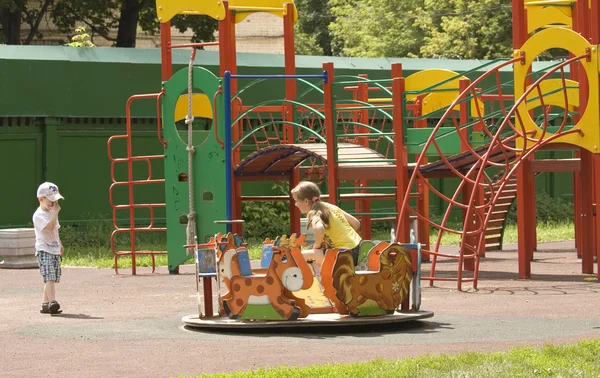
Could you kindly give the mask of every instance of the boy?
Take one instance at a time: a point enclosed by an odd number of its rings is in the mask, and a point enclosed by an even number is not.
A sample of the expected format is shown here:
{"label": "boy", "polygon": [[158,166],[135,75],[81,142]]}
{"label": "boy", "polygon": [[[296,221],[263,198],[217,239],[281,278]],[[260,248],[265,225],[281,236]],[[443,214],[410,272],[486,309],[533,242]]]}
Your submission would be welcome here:
{"label": "boy", "polygon": [[33,221],[36,238],[35,247],[41,274],[44,281],[43,298],[41,313],[57,314],[61,312],[60,306],[55,297],[55,283],[60,282],[61,268],[60,264],[64,249],[59,237],[59,231],[60,225],[58,219],[58,214],[61,208],[57,201],[64,198],[59,192],[58,188],[54,183],[46,182],[38,186],[37,195],[40,205],[33,215]]}

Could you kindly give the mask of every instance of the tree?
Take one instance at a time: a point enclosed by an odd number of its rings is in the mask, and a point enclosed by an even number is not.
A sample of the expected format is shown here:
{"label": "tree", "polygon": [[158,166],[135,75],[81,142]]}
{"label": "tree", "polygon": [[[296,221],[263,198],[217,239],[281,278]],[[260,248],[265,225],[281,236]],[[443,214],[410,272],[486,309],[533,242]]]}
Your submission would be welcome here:
{"label": "tree", "polygon": [[335,20],[335,16],[331,13],[331,9],[329,0],[296,0],[295,3],[298,10],[299,16],[295,26],[295,41],[296,53],[304,55],[323,55],[330,56],[334,54],[333,37],[329,29],[329,25]]}
{"label": "tree", "polygon": [[422,30],[414,27],[415,14],[417,7],[423,4],[423,0],[408,1],[399,0],[330,0],[332,13],[336,16],[336,20],[329,26],[334,37],[338,42],[341,48],[341,55],[350,56],[373,57],[391,57],[414,56],[418,54],[424,38]]}
{"label": "tree", "polygon": [[[91,28],[92,32],[99,35],[107,40],[115,42],[115,47],[135,47],[138,28],[152,35],[159,33],[159,24],[156,13],[155,0],[57,0],[52,13],[52,19],[63,33],[72,30],[76,23],[82,22]],[[172,25],[182,32],[192,28],[194,32],[193,41],[214,41],[214,33],[217,28],[217,21],[205,16],[190,16],[178,15],[171,20]],[[110,29],[118,29],[116,38],[109,36]]]}
{"label": "tree", "polygon": [[510,57],[512,53],[512,13],[511,0],[454,0],[441,2],[432,0],[426,0],[423,6],[417,10],[417,20],[415,24],[425,32],[424,44],[420,49],[421,57],[472,59],[491,59],[503,57]]}
{"label": "tree", "polygon": [[335,40],[340,40],[342,55],[368,57],[417,57],[473,59],[489,59],[511,56],[512,44],[511,0],[417,0],[413,1],[397,0],[330,0],[332,13],[337,17],[330,26]]}
{"label": "tree", "polygon": [[21,26],[22,22],[26,22],[29,26],[29,32],[22,44],[30,44],[34,37],[39,37],[39,25],[53,0],[40,0],[40,8],[30,8],[25,0],[0,0],[0,26],[2,30],[2,42],[8,44],[21,44]]}
{"label": "tree", "polygon": [[[30,44],[34,37],[44,38],[38,31],[40,22],[45,16],[49,16],[60,32],[69,33],[78,25],[83,24],[91,31],[92,36],[99,36],[114,43],[118,47],[135,47],[138,28],[150,34],[158,34],[159,28],[154,0],[39,0],[39,8],[32,9],[27,6],[27,0],[0,0],[0,22],[4,43],[13,44]],[[217,21],[205,16],[180,16],[175,17],[172,21],[173,25],[183,32],[189,28],[194,32],[193,41],[214,41],[214,33],[217,28]],[[20,34],[23,21],[30,25],[30,32],[26,39],[21,41]],[[117,37],[112,37],[110,31],[117,28]]]}

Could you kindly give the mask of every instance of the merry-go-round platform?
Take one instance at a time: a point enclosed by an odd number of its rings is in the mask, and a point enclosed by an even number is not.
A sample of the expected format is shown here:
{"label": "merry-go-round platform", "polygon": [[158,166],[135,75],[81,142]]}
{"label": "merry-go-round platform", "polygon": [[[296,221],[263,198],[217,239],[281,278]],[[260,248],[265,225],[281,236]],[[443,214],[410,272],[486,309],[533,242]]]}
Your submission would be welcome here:
{"label": "merry-go-round platform", "polygon": [[329,327],[344,327],[358,325],[397,324],[398,323],[415,321],[433,317],[434,313],[431,311],[411,311],[407,312],[397,312],[388,315],[368,317],[356,317],[334,313],[320,314],[311,314],[304,318],[292,321],[286,320],[271,320],[267,321],[257,320],[234,320],[227,317],[221,317],[217,316],[200,318],[196,315],[190,315],[182,317],[182,321],[186,327],[201,329],[211,329],[215,330],[224,329],[259,329],[282,328],[297,328],[304,327],[308,328]]}

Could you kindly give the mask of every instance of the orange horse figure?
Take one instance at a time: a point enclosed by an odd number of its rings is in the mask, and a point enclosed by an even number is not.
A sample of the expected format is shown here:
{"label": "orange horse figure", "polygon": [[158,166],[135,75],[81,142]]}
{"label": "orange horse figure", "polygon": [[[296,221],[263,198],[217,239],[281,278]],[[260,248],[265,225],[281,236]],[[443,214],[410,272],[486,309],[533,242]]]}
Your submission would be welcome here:
{"label": "orange horse figure", "polygon": [[291,292],[310,288],[313,281],[312,273],[301,253],[299,246],[303,244],[305,235],[298,237],[294,234],[289,238],[283,236],[280,240],[279,246],[274,247],[272,259],[266,274],[253,274],[248,276],[232,275],[229,284],[229,292],[223,302],[223,307],[227,315],[232,319],[236,319],[242,316],[248,305],[255,305],[262,306],[270,304],[279,316],[286,320],[295,320],[308,314],[301,306],[297,306],[295,300],[289,297]]}
{"label": "orange horse figure", "polygon": [[353,316],[374,316],[393,313],[408,295],[412,278],[412,259],[409,251],[398,244],[385,243],[375,247],[369,252],[369,271],[355,272],[352,255],[349,251],[340,252],[336,250],[328,251],[328,255],[323,263],[323,284],[325,288],[324,294],[334,303],[339,313],[344,314],[349,313]]}

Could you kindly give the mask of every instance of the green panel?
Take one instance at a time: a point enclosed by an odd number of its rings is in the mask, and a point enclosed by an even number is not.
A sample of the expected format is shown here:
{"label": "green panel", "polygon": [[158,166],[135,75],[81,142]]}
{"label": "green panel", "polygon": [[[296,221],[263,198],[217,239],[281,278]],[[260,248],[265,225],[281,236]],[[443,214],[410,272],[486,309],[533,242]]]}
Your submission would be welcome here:
{"label": "green panel", "polygon": [[[436,141],[444,154],[447,156],[457,154],[461,152],[460,147],[460,139],[455,127],[442,127],[438,130]],[[409,154],[419,154],[421,153],[426,142],[433,132],[433,128],[407,128],[407,149]],[[429,146],[427,153],[431,156],[440,156],[433,144]]]}
{"label": "green panel", "polygon": [[43,162],[42,149],[43,136],[40,131],[33,133],[5,133],[0,126],[0,161],[2,165],[2,184],[3,208],[0,212],[0,227],[14,227],[27,225],[32,223],[32,215],[39,204],[36,195],[37,188],[42,182],[42,166]]}
{"label": "green panel", "polygon": [[[189,210],[188,182],[180,181],[181,174],[188,174],[187,132],[178,132],[174,119],[175,105],[181,93],[187,93],[188,83],[188,70],[184,69],[177,72],[164,86],[166,93],[162,100],[163,112],[164,138],[167,143],[165,165],[168,258],[170,271],[174,269],[189,258],[183,246],[187,240],[185,221]],[[200,145],[196,145],[192,160],[193,172],[193,189],[196,217],[196,231],[200,243],[216,233],[226,231],[225,225],[215,225],[214,220],[224,220],[226,216],[226,200],[224,151],[214,138],[214,123],[207,138],[205,132],[195,133],[194,140],[205,140]],[[194,93],[206,93],[212,104],[214,94],[218,91],[220,80],[209,71],[202,68],[194,68],[193,73]],[[218,120],[224,119],[222,101],[217,104]],[[218,128],[220,141],[224,139],[224,131],[221,121]]]}

